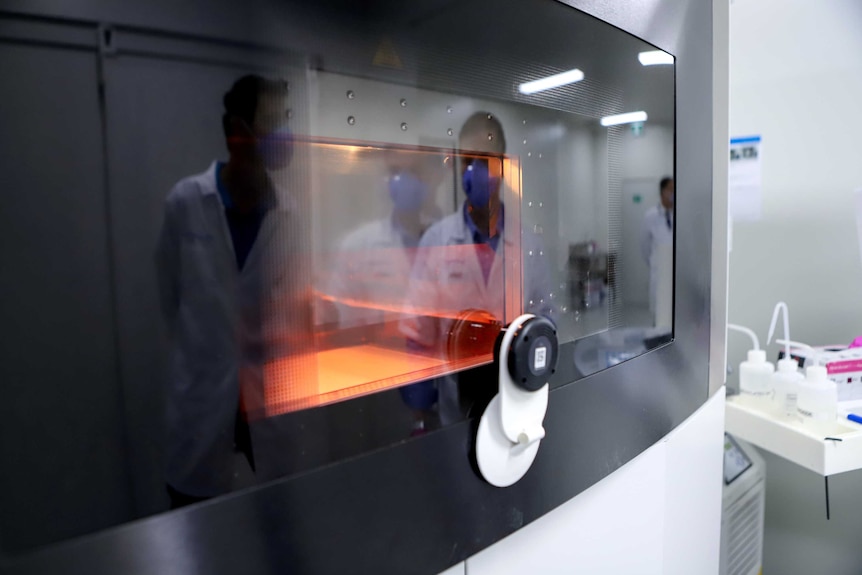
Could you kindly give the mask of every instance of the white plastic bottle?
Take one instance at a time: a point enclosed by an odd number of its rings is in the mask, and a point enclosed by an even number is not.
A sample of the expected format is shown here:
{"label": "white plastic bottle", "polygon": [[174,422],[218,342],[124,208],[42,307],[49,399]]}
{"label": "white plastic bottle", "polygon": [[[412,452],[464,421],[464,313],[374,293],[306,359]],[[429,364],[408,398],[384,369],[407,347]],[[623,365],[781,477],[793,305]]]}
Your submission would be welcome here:
{"label": "white plastic bottle", "polygon": [[798,362],[787,355],[777,362],[777,369],[772,378],[774,392],[773,399],[773,410],[776,416],[782,419],[794,420],[798,418],[797,404],[800,382],[805,378],[798,370]]}
{"label": "white plastic bottle", "polygon": [[767,412],[770,408],[773,393],[772,380],[774,369],[773,364],[766,361],[766,351],[759,349],[748,350],[747,359],[739,365],[740,374],[739,378],[741,394],[747,404]]}
{"label": "white plastic bottle", "polygon": [[759,349],[759,342],[755,333],[748,328],[728,323],[728,329],[738,331],[747,335],[751,338],[754,348],[748,351],[747,360],[740,363],[739,370],[740,400],[745,404],[764,411],[769,411],[773,392],[772,384],[773,364],[766,361],[766,351]]}
{"label": "white plastic bottle", "polygon": [[774,414],[779,418],[793,420],[798,419],[797,402],[799,382],[805,378],[798,370],[798,362],[791,357],[790,347],[789,311],[785,302],[778,302],[775,307],[767,338],[767,344],[771,341],[774,333],[779,313],[783,311],[783,320],[785,353],[784,358],[777,362],[777,370],[772,377],[772,383],[774,391],[772,405]]}
{"label": "white plastic bottle", "polygon": [[827,370],[824,366],[814,365],[807,368],[805,379],[799,383],[797,410],[802,419],[803,425],[810,429],[813,433],[826,436],[834,431],[837,412],[837,385],[828,378]]}

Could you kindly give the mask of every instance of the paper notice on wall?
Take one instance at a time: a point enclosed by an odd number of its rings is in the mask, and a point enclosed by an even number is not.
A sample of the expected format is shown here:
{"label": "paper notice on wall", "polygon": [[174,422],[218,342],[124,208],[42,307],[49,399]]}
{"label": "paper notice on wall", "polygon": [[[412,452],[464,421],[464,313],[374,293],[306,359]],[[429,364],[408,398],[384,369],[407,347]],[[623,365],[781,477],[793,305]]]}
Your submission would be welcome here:
{"label": "paper notice on wall", "polygon": [[762,180],[761,176],[762,144],[760,136],[734,137],[730,141],[729,184],[729,195],[728,200],[730,217],[733,222],[749,222],[761,220],[762,211]]}
{"label": "paper notice on wall", "polygon": [[862,188],[855,191],[855,207],[857,230],[858,237],[859,243],[860,257],[862,257]]}

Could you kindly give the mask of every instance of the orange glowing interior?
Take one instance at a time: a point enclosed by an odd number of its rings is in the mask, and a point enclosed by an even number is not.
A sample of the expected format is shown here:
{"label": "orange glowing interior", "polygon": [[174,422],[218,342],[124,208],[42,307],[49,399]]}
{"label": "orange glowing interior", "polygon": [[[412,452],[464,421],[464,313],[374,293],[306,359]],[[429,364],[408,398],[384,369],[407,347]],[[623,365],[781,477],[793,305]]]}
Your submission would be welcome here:
{"label": "orange glowing interior", "polygon": [[[460,371],[491,362],[494,342],[502,326],[522,311],[520,234],[509,232],[495,254],[492,250],[484,287],[475,281],[484,275],[468,268],[478,262],[477,250],[488,246],[464,245],[401,248],[382,245],[330,248],[314,245],[314,275],[308,298],[316,316],[309,344],[297,353],[283,353],[263,365],[263,393],[255,400],[244,399],[247,413],[268,416],[323,405]],[[376,165],[392,164],[392,154],[404,154],[408,158],[395,163],[409,166],[415,157],[432,164],[437,157],[446,171],[441,197],[452,197],[448,215],[462,213],[464,195],[455,187],[457,163],[452,161],[452,150],[405,147],[397,150],[328,141],[310,145],[311,166],[320,171],[335,163],[348,183],[353,172],[372,173]],[[501,161],[504,184],[499,191],[506,208],[506,230],[520,231],[520,171],[517,159],[506,157]],[[337,191],[317,190],[312,209],[323,211],[339,204],[326,195]],[[479,306],[470,289],[480,290]],[[430,268],[423,276],[416,267],[424,265]],[[421,328],[433,335],[426,338]]]}

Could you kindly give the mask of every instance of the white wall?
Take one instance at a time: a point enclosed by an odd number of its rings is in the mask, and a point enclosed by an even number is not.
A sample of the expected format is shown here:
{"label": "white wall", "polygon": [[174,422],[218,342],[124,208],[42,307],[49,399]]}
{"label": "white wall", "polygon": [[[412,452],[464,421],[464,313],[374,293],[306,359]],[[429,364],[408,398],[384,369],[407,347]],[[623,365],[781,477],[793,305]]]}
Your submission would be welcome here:
{"label": "white wall", "polygon": [[[630,130],[626,130],[622,143],[622,179],[634,179],[647,178],[656,179],[656,185],[662,176],[673,176],[674,146],[674,133],[672,127],[664,125],[647,122],[641,135],[637,136]],[[657,185],[654,196],[646,199],[648,204],[655,205],[658,201],[659,194]]]}
{"label": "white wall", "polygon": [[[736,0],[731,13],[731,131],[733,135],[763,134],[763,220],[757,223],[734,223],[730,263],[729,320],[748,324],[764,333],[775,301],[783,299],[790,305],[793,337],[814,343],[843,342],[862,332],[862,277],[852,205],[852,191],[862,185],[859,136],[862,131],[862,116],[857,113],[862,96],[862,3],[855,0],[834,0],[814,3],[801,0]],[[731,349],[739,358],[740,344]]]}
{"label": "white wall", "polygon": [[[862,93],[862,2],[855,0],[806,1],[802,0],[736,0],[731,8],[731,135],[763,135],[763,219],[756,223],[734,223],[729,275],[729,321],[749,325],[765,338],[773,304],[780,299],[790,304],[792,337],[815,344],[848,341],[862,331],[862,271],[852,210],[852,190],[862,186],[859,136],[862,131],[862,117],[858,114]],[[833,521],[825,522],[822,479],[793,465],[767,455],[767,495],[764,572],[781,574],[862,573],[862,551],[858,544],[862,515],[862,472],[836,478],[843,488],[832,490]],[[729,339],[728,360],[732,365],[741,362],[746,342],[734,336]]]}

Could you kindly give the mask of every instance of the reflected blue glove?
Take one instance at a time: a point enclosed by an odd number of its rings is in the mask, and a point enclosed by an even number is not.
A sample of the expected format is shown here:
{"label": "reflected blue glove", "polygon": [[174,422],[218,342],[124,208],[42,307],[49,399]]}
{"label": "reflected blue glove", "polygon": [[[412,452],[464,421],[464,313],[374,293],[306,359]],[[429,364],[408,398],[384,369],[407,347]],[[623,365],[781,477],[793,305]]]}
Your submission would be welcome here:
{"label": "reflected blue glove", "polygon": [[438,393],[434,380],[428,380],[405,386],[399,388],[399,393],[404,403],[412,409],[423,411],[430,410],[438,400]]}

